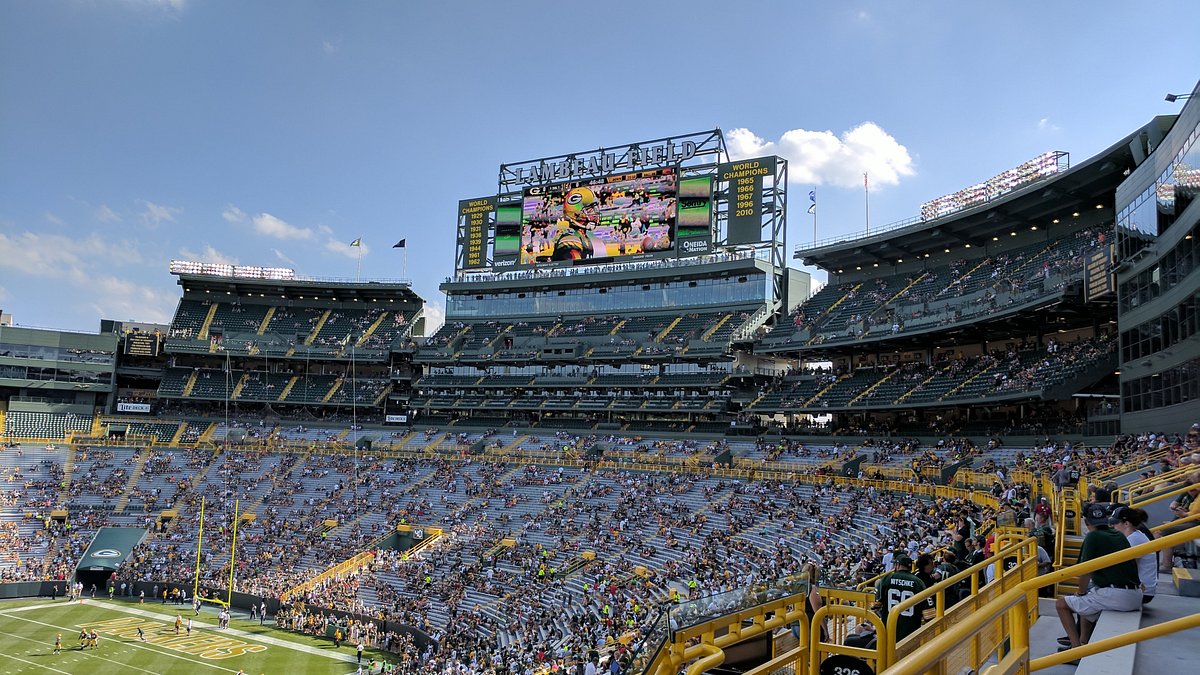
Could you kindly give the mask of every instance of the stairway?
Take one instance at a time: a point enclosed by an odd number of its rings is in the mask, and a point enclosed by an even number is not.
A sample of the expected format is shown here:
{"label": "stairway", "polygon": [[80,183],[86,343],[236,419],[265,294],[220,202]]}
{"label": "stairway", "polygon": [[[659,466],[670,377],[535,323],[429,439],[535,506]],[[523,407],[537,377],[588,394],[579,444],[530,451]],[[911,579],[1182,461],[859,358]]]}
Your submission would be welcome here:
{"label": "stairway", "polygon": [[380,314],[380,315],[364,332],[355,343],[355,347],[361,347],[377,329],[389,315],[389,312],[385,311]]}
{"label": "stairway", "polygon": [[256,332],[257,335],[264,335],[276,311],[276,306],[270,306]]}
{"label": "stairway", "polygon": [[655,337],[655,342],[661,342],[681,321],[683,317],[678,315],[668,326]]}
{"label": "stairway", "polygon": [[850,400],[847,404],[851,406],[867,396],[874,390],[901,372],[899,368],[895,368],[881,379],[877,381]]}
{"label": "stairway", "polygon": [[331,314],[331,310],[326,309],[323,313],[315,326],[313,330],[305,340],[303,344],[307,346],[312,344]]}
{"label": "stairway", "polygon": [[131,492],[136,486],[141,477],[146,463],[152,453],[151,448],[143,448],[137,455],[135,465],[131,471],[129,477],[117,502],[114,508],[114,513],[124,513],[130,499]]}
{"label": "stairway", "polygon": [[179,443],[185,432],[188,427],[188,423],[186,422],[181,422],[175,433],[173,435],[169,443],[170,446],[178,446]]}
{"label": "stairway", "polygon": [[72,476],[74,464],[76,459],[77,451],[74,444],[67,445],[67,455],[64,461],[63,468],[63,476],[60,486],[59,503],[65,505],[69,496],[69,488]]}
{"label": "stairway", "polygon": [[181,396],[186,397],[190,396],[196,384],[198,376],[198,371],[193,370],[188,379],[182,391]]}
{"label": "stairway", "polygon": [[[1079,535],[1065,534],[1063,538],[1062,563],[1063,566],[1069,566],[1074,564],[1078,561],[1083,538]],[[1075,593],[1078,589],[1075,578],[1058,583],[1056,586],[1056,595],[1061,596],[1069,595]]]}
{"label": "stairway", "polygon": [[812,397],[803,404],[802,408],[808,408],[816,401],[840,382],[851,377],[851,375],[847,374],[839,377],[827,385],[819,391]]}
{"label": "stairway", "polygon": [[290,393],[293,388],[300,378],[299,376],[293,376],[285,386],[281,392],[277,400],[280,401],[284,401]]}
{"label": "stairway", "polygon": [[208,339],[210,327],[218,308],[218,303],[210,303],[209,309],[198,333],[196,339],[203,341]]}
{"label": "stairway", "polygon": [[710,328],[701,335],[701,340],[705,341],[709,340],[711,336],[733,317],[733,313],[727,313]]}
{"label": "stairway", "polygon": [[230,398],[233,399],[238,399],[249,378],[249,373],[244,373],[239,379],[232,392]]}

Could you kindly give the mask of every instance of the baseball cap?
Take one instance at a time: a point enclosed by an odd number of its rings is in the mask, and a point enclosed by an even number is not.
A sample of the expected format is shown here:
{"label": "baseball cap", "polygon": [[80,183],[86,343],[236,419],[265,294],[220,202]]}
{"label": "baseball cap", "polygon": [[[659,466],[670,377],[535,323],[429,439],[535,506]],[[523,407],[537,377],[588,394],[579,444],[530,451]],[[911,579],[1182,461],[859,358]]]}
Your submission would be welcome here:
{"label": "baseball cap", "polygon": [[1088,524],[1094,526],[1105,526],[1110,525],[1112,516],[1116,508],[1120,505],[1109,502],[1096,502],[1085,505],[1084,510],[1084,517]]}
{"label": "baseball cap", "polygon": [[911,557],[905,553],[898,553],[893,559],[893,564],[897,566],[912,567],[913,561]]}

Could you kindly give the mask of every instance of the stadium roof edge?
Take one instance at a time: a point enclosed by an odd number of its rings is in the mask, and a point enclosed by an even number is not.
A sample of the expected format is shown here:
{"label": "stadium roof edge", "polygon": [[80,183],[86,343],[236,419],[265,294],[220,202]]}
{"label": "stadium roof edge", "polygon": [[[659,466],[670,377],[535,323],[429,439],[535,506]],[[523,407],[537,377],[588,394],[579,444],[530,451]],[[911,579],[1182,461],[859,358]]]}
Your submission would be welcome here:
{"label": "stadium roof edge", "polygon": [[925,221],[917,220],[910,225],[873,234],[847,235],[846,239],[814,248],[796,247],[793,258],[831,272],[844,267],[878,262],[901,251],[919,252],[938,247],[937,237],[948,235],[953,238],[976,237],[984,240],[995,231],[1008,229],[1013,223],[1026,224],[1055,211],[1069,210],[1071,204],[1082,205],[1099,197],[1110,206],[1117,186],[1124,178],[1124,172],[1137,166],[1129,146],[1135,137],[1152,127],[1169,128],[1175,116],[1157,116],[1102,151],[1060,173],[1023,187],[991,202],[941,218]]}
{"label": "stadium roof edge", "polygon": [[178,283],[186,293],[208,290],[249,296],[255,294],[265,296],[268,291],[273,295],[299,295],[305,291],[331,291],[351,297],[386,298],[396,301],[415,303],[424,303],[424,299],[415,292],[407,280],[355,280],[300,277],[285,280],[244,278],[206,275],[178,274]]}

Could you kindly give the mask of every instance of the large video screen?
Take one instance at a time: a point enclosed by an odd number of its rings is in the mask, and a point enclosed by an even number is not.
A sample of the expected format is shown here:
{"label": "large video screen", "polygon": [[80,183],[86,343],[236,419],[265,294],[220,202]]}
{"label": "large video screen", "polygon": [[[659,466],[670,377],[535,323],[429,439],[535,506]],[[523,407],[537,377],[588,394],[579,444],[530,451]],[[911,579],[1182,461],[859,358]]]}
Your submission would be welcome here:
{"label": "large video screen", "polygon": [[[642,254],[670,253],[676,246],[679,191],[678,171],[674,168],[659,169],[553,185],[525,188],[523,195],[519,250],[519,264],[524,266],[564,262],[582,262],[597,258],[617,258]],[[703,226],[707,228],[707,208]]]}

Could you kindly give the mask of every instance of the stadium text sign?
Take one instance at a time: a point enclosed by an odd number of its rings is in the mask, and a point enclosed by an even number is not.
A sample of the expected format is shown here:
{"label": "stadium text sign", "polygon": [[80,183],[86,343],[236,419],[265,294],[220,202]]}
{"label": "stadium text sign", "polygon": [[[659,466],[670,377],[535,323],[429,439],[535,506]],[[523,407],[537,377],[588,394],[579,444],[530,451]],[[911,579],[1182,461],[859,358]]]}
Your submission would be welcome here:
{"label": "stadium text sign", "polygon": [[459,217],[465,229],[460,243],[463,253],[462,267],[468,269],[486,266],[487,237],[489,228],[489,216],[496,210],[496,200],[490,196],[470,199],[459,201]]}
{"label": "stadium text sign", "polygon": [[693,141],[687,140],[678,143],[671,142],[649,146],[633,145],[622,153],[602,151],[575,156],[555,161],[544,161],[528,166],[513,166],[503,180],[506,186],[539,184],[605,176],[620,171],[678,165],[695,157],[698,145]]}
{"label": "stadium text sign", "polygon": [[729,204],[727,225],[728,243],[737,244],[756,242],[761,240],[763,205],[763,178],[775,174],[776,164],[775,156],[718,164],[718,180],[728,183],[728,200]]}

